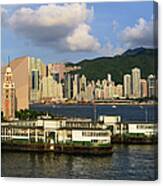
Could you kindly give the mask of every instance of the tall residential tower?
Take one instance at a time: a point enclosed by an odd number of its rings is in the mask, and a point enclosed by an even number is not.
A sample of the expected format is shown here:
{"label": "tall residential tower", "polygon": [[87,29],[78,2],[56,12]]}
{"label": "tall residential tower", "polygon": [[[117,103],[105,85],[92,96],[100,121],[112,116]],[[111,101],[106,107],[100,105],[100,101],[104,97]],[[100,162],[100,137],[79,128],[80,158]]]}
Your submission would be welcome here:
{"label": "tall residential tower", "polygon": [[155,75],[151,74],[148,76],[147,83],[148,81],[148,96],[149,98],[157,96],[156,95],[156,79]]}
{"label": "tall residential tower", "polygon": [[140,98],[141,96],[141,86],[140,82],[141,78],[141,72],[139,68],[136,67],[132,69],[132,90],[133,98]]}
{"label": "tall residential tower", "polygon": [[130,74],[126,74],[123,76],[123,80],[124,94],[125,99],[126,98],[130,98],[131,96],[131,75]]}

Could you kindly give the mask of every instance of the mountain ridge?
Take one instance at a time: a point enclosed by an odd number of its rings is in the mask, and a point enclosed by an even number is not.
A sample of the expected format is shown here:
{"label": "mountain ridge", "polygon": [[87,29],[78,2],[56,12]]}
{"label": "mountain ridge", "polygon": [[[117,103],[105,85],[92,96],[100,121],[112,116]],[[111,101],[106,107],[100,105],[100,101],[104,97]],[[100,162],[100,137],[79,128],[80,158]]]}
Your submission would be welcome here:
{"label": "mountain ridge", "polygon": [[[141,47],[134,49],[130,49],[126,51],[121,55],[119,55],[112,57],[100,57],[93,59],[85,59],[75,64],[76,65],[81,66],[81,69],[76,71],[72,72],[72,74],[76,73],[80,74],[84,74],[89,80],[95,80],[99,79],[101,80],[105,78],[106,79],[108,73],[112,74],[112,79],[117,83],[122,83],[123,81],[123,75],[126,74],[131,74],[131,69],[135,67],[137,67],[141,69],[142,74],[142,78],[146,79],[149,74],[153,74],[157,76],[157,70],[158,64],[157,66],[158,56],[158,49],[149,49]],[[67,64],[71,66],[71,63]]]}

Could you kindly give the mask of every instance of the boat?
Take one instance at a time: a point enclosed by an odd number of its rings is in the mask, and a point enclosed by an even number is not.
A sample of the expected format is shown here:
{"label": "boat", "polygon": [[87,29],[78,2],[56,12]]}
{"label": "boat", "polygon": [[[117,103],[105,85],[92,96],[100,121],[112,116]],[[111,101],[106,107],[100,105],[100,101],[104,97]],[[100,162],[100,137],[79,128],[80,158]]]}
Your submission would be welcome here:
{"label": "boat", "polygon": [[117,106],[116,105],[112,105],[112,108],[117,108]]}

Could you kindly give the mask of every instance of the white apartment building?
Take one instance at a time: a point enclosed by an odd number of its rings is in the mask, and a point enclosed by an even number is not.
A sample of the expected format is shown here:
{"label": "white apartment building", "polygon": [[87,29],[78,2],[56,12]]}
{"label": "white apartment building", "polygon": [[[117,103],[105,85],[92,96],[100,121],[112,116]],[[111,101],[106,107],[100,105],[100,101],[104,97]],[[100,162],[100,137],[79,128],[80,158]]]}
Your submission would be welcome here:
{"label": "white apartment building", "polygon": [[141,86],[140,82],[141,78],[141,72],[139,68],[133,68],[132,71],[132,90],[133,98],[140,98],[141,96]]}

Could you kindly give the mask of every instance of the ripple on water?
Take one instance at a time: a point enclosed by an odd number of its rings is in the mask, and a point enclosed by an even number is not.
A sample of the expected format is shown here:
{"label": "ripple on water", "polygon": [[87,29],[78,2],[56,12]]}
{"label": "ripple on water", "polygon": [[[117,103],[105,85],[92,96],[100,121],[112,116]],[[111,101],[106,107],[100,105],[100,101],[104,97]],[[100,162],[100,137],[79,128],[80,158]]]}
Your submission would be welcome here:
{"label": "ripple on water", "polygon": [[17,177],[40,177],[63,178],[67,178],[100,179],[121,179],[142,180],[154,180],[157,176],[157,167],[155,163],[154,145],[114,145],[114,152],[112,156],[101,157],[87,156],[60,155],[56,155],[53,153],[28,153],[6,152],[2,152],[2,176]]}

